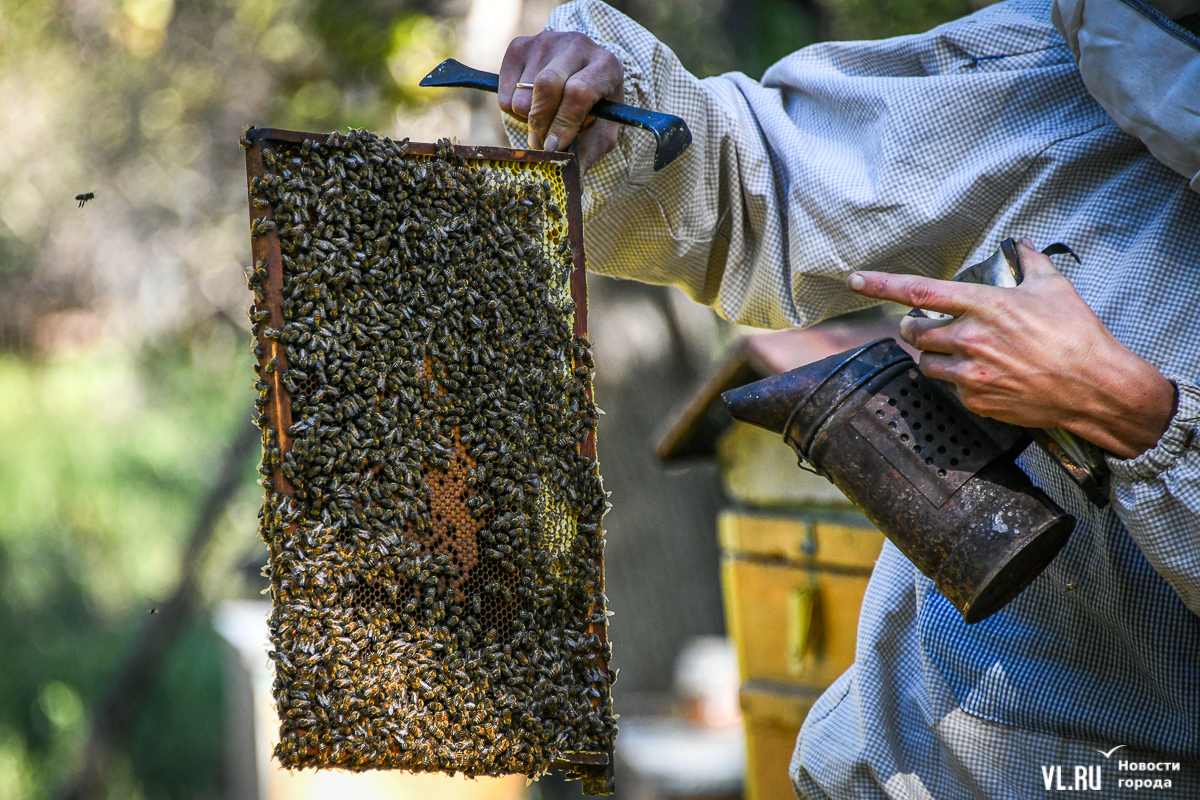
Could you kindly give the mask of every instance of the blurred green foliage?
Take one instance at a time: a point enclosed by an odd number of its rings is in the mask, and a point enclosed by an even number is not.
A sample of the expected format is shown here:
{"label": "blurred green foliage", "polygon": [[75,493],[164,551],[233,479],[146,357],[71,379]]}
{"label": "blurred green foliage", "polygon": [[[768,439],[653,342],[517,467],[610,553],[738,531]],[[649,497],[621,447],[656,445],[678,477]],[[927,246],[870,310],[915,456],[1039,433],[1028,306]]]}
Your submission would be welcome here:
{"label": "blurred green foliage", "polygon": [[[0,107],[5,109],[4,137],[0,141],[0,346],[25,349],[34,345],[36,319],[60,310],[88,306],[118,283],[136,284],[144,278],[175,283],[245,260],[245,213],[241,152],[232,144],[246,124],[321,130],[349,124],[386,129],[398,109],[428,105],[436,96],[415,86],[418,78],[453,51],[455,24],[419,0],[92,0],[83,2],[0,0]],[[92,190],[98,198],[82,214],[70,198]],[[185,275],[174,276],[153,262],[181,260]],[[147,287],[124,286],[124,301]]]}
{"label": "blurred green foliage", "polygon": [[431,101],[433,95],[416,87],[420,77],[453,52],[454,26],[433,12],[435,4],[401,0],[244,0],[237,16],[259,32],[258,52],[276,65],[273,125],[303,129],[353,126],[377,129],[385,125],[397,107],[419,107]]}
{"label": "blurred green foliage", "polygon": [[924,32],[936,26],[968,14],[975,8],[969,0],[835,0],[831,7],[829,26],[829,37],[843,40],[874,39]]}
{"label": "blurred green foliage", "polygon": [[783,56],[818,40],[820,13],[814,5],[798,0],[757,0],[753,2],[734,2],[730,0],[614,0],[611,4],[642,24],[671,48],[690,71],[701,77],[737,70],[757,79],[767,67]]}
{"label": "blurred green foliage", "polygon": [[[0,800],[49,798],[72,774],[97,704],[156,601],[168,594],[176,576],[184,538],[225,444],[250,413],[252,394],[248,335],[228,321],[244,301],[237,267],[248,259],[244,178],[236,137],[247,123],[307,129],[386,128],[398,109],[418,109],[438,96],[415,86],[426,70],[455,51],[458,22],[469,4],[421,0],[0,0],[0,107],[5,109],[5,134],[0,139],[0,670]],[[774,60],[817,39],[871,37],[916,32],[970,11],[965,0],[622,0],[614,3],[658,34],[700,76],[736,69],[757,77]],[[197,619],[175,647],[109,776],[109,798],[212,798],[220,794],[221,706],[220,645],[205,619]],[[254,523],[260,493],[248,468],[242,495],[225,516],[212,546],[203,597],[211,602],[244,593],[234,565],[263,552]],[[62,344],[65,311],[110,332],[74,348]],[[94,189],[98,199],[81,212],[70,197]]]}
{"label": "blurred green foliage", "polygon": [[[156,602],[168,593],[176,578],[179,552],[201,496],[234,426],[245,422],[252,398],[246,336],[216,317],[204,325],[135,352],[114,348],[38,361],[13,355],[0,356],[0,629],[0,798],[44,797],[69,776],[82,745],[89,713]],[[137,722],[128,751],[128,783],[117,796],[213,797],[218,794],[221,738],[221,668],[218,642],[206,620],[195,620],[150,688],[151,700]],[[258,499],[252,467],[247,466],[245,492],[224,522],[213,548],[223,568],[227,589],[229,568],[254,547],[252,519]]]}
{"label": "blurred green foliage", "polygon": [[807,45],[822,40],[873,39],[919,33],[969,13],[975,8],[969,0],[754,0],[748,3],[731,0],[611,0],[611,4],[631,16],[671,47],[690,71],[701,77],[737,70],[757,79],[775,61]]}
{"label": "blurred green foliage", "polygon": [[738,64],[736,68],[755,78],[761,77],[766,68],[784,56],[818,40],[820,16],[812,5],[791,0],[761,0],[751,8],[727,15],[727,22],[734,40]]}

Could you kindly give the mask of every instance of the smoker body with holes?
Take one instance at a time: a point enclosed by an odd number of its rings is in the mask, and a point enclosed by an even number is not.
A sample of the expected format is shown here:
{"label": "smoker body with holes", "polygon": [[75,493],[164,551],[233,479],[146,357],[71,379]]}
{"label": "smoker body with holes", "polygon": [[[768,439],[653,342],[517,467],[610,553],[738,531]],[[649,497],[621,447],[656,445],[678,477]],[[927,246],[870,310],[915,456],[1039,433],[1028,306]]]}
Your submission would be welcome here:
{"label": "smoker body with holes", "polygon": [[1013,463],[1031,441],[1028,431],[968,412],[939,381],[922,376],[913,360],[893,339],[881,339],[867,345],[726,393],[724,398],[733,416],[782,433],[802,460],[833,483],[930,579],[970,624],[983,620],[1013,600],[1056,555],[1074,528],[1074,522]]}

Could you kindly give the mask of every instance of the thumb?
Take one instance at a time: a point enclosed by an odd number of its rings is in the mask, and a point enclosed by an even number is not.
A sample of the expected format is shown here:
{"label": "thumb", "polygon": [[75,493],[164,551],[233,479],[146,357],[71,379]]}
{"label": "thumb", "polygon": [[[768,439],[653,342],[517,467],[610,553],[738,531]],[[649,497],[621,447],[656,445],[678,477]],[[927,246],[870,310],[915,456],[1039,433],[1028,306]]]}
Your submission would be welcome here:
{"label": "thumb", "polygon": [[1049,257],[1039,252],[1028,238],[1022,238],[1015,245],[1022,270],[1026,279],[1043,279],[1061,275]]}

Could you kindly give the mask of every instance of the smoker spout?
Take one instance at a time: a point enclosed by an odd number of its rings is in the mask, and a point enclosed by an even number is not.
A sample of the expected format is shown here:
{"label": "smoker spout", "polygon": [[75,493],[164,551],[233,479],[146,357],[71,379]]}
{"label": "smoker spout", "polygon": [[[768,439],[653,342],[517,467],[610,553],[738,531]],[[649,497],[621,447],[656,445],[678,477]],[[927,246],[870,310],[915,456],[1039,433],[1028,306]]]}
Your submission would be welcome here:
{"label": "smoker spout", "polygon": [[822,371],[813,371],[810,365],[755,382],[723,393],[722,398],[731,415],[736,419],[782,434],[790,414],[797,405],[823,377]]}
{"label": "smoker spout", "polygon": [[[722,398],[733,418],[783,434],[789,418],[800,403],[820,387],[823,397],[814,398],[814,403],[824,409],[835,403],[861,379],[890,366],[911,360],[892,338],[875,340],[855,350],[839,353],[783,373],[723,393]],[[814,409],[819,416],[820,409]]]}

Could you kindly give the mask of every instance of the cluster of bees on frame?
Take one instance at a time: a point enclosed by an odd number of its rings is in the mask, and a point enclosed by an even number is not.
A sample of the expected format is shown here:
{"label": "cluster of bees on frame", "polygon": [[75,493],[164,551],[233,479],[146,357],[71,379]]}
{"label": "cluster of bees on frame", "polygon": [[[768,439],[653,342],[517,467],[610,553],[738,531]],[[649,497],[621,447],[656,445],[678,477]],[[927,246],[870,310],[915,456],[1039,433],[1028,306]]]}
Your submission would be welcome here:
{"label": "cluster of bees on frame", "polygon": [[[564,192],[557,166],[466,161],[443,139],[432,157],[411,155],[407,144],[354,130],[319,142],[264,142],[264,175],[251,179],[252,237],[277,233],[282,260],[282,327],[270,327],[266,265],[257,260],[247,277],[255,296],[258,414],[264,433],[262,535],[270,547],[271,637],[281,735],[275,754],[283,767],[402,768],[412,770],[537,776],[571,753],[608,750],[616,730],[610,703],[600,522],[607,505],[596,461],[579,451],[597,421],[590,390],[594,366],[587,338],[574,336]],[[290,396],[290,446],[283,449],[266,413],[277,380]],[[279,470],[288,486],[274,485]]]}

